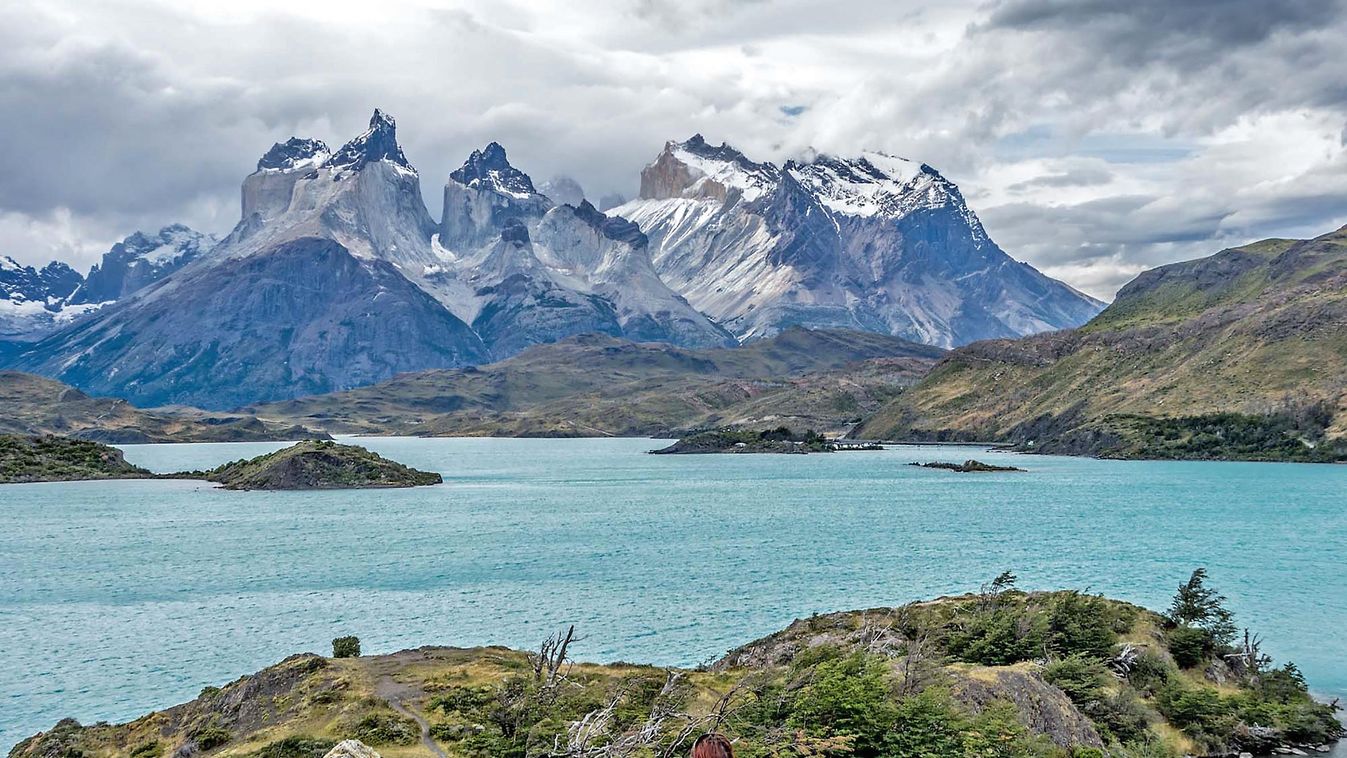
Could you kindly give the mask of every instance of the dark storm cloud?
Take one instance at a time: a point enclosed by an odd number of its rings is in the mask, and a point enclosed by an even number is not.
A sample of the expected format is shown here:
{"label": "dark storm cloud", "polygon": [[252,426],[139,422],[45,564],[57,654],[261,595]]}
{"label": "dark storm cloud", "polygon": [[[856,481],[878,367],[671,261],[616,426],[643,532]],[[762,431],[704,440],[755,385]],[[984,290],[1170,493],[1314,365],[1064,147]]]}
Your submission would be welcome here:
{"label": "dark storm cloud", "polygon": [[1086,36],[1101,44],[1099,54],[1130,62],[1148,62],[1160,57],[1191,65],[1213,60],[1213,54],[1260,43],[1281,30],[1295,32],[1323,27],[1341,15],[1344,8],[1335,0],[1132,0],[1122,3],[1111,0],[1005,0],[994,5],[983,29],[1048,29]]}

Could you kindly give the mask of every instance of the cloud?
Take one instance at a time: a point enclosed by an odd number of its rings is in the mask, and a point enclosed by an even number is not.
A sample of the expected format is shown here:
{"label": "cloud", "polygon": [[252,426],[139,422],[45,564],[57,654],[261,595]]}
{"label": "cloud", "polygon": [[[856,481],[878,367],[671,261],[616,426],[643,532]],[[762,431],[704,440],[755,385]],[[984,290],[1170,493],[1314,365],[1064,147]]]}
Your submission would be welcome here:
{"label": "cloud", "polygon": [[238,184],[271,143],[297,134],[339,143],[360,131],[375,105],[396,115],[405,152],[420,171],[428,206],[437,213],[443,179],[473,149],[500,140],[518,165],[536,177],[571,175],[596,196],[636,193],[639,171],[667,140],[698,132],[736,145],[755,158],[779,160],[811,148],[842,154],[875,147],[928,162],[958,183],[1003,249],[1103,298],[1142,268],[1262,236],[1316,233],[1342,223],[1347,205],[1347,80],[1340,75],[1347,0],[1133,2],[1121,10],[1105,0],[954,0],[939,4],[894,0],[825,3],[818,0],[593,0],[385,0],[371,17],[368,4],[333,0],[234,0],[227,4],[157,0],[15,0],[0,7],[0,197],[0,251],[35,264],[56,256],[84,267],[131,230],[179,221],[220,234],[238,219]]}

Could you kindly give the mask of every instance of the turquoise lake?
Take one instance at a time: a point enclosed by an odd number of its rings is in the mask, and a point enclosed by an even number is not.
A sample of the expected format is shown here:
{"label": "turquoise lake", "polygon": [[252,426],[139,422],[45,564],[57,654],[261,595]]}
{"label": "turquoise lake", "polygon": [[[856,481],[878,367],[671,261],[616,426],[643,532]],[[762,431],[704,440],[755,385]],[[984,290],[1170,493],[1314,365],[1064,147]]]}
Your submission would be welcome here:
{"label": "turquoise lake", "polygon": [[[1318,695],[1347,696],[1347,466],[1115,461],[1013,455],[937,446],[811,456],[648,456],[654,440],[360,439],[358,443],[413,466],[443,473],[445,485],[407,490],[241,494],[187,481],[133,481],[0,486],[0,750],[68,715],[85,723],[123,720],[194,697],[204,686],[221,684],[301,651],[327,652],[332,637],[356,633],[369,654],[428,644],[532,646],[560,625],[574,623],[584,639],[574,649],[578,658],[694,665],[814,612],[877,606],[973,590],[1003,570],[1014,570],[1023,588],[1086,588],[1161,609],[1194,567],[1205,565],[1242,624],[1266,636],[1268,653],[1298,662]],[[199,468],[276,449],[278,444],[127,445],[127,458],[157,471]],[[907,467],[907,462],[974,458],[1030,468],[1029,473],[966,475]]]}

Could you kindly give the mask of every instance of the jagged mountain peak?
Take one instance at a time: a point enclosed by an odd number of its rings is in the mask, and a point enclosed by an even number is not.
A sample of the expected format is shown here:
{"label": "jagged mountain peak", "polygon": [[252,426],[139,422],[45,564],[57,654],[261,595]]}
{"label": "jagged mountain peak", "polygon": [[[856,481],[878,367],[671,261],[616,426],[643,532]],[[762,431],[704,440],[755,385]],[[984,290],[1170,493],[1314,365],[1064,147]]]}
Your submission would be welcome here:
{"label": "jagged mountain peak", "polygon": [[584,221],[597,230],[606,238],[631,245],[635,248],[645,248],[648,244],[648,238],[641,231],[638,224],[617,216],[609,216],[599,210],[586,199],[577,206],[566,205],[561,207],[570,209],[576,217]]}
{"label": "jagged mountain peak", "polygon": [[137,231],[115,244],[90,271],[82,286],[70,298],[71,304],[99,304],[118,300],[170,274],[196,259],[215,245],[217,240],[214,236],[201,233],[181,223],[175,223],[162,227],[155,235]]}
{"label": "jagged mountain peak", "polygon": [[462,166],[450,174],[450,180],[475,189],[489,189],[520,198],[538,194],[530,177],[510,164],[505,149],[498,142],[492,141],[483,150],[474,150]]}
{"label": "jagged mountain peak", "polygon": [[337,169],[358,169],[371,162],[384,160],[413,171],[396,140],[396,123],[393,117],[376,108],[370,120],[368,130],[347,143],[324,163],[326,167]]}
{"label": "jagged mountain peak", "polygon": [[262,156],[257,165],[257,171],[286,171],[319,166],[331,156],[329,148],[322,140],[296,137],[292,137],[282,143],[276,143]]}
{"label": "jagged mountain peak", "polygon": [[780,170],[772,163],[756,163],[726,143],[716,146],[710,145],[701,134],[695,134],[684,142],[668,141],[657,159],[642,171],[640,197],[646,199],[665,199],[679,197],[725,199],[733,192],[745,200],[752,201],[772,191],[779,180]]}

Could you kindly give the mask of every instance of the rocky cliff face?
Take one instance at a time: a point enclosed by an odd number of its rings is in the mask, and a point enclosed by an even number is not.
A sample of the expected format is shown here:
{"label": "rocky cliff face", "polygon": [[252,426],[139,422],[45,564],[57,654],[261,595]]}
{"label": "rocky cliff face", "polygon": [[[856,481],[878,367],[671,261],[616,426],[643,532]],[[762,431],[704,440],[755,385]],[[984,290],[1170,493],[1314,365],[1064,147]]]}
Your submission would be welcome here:
{"label": "rocky cliff face", "polygon": [[70,320],[83,309],[74,309],[63,314],[66,302],[83,284],[84,278],[64,262],[52,262],[40,269],[20,264],[8,256],[0,256],[0,340],[24,341],[34,339]]}
{"label": "rocky cliff face", "polygon": [[648,240],[633,223],[606,216],[583,199],[578,206],[559,204],[537,191],[529,176],[510,164],[504,149],[494,142],[469,157],[464,166],[452,173],[446,186],[444,215],[435,244],[442,261],[433,283],[454,312],[470,322],[497,357],[507,357],[532,344],[552,342],[576,334],[591,332],[698,347],[731,344],[734,338],[664,285],[649,259]]}
{"label": "rocky cliff face", "polygon": [[822,155],[780,166],[755,162],[728,145],[711,146],[699,135],[683,143],[673,142],[642,172],[641,197],[612,211],[637,223],[651,240],[651,255],[659,275],[688,301],[746,341],[772,335],[788,325],[849,328],[883,332],[930,344],[950,346],[990,337],[1017,336],[1079,325],[1097,313],[1102,304],[1011,259],[993,243],[954,185],[929,166],[874,152],[847,159]]}

